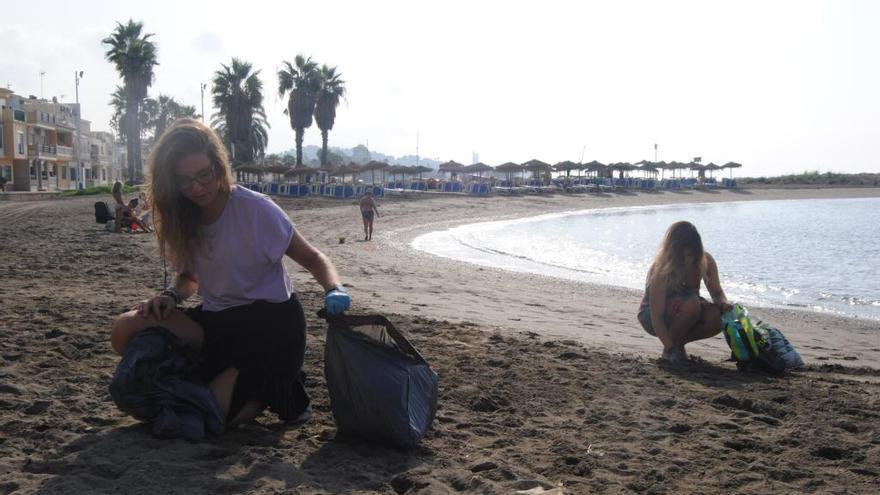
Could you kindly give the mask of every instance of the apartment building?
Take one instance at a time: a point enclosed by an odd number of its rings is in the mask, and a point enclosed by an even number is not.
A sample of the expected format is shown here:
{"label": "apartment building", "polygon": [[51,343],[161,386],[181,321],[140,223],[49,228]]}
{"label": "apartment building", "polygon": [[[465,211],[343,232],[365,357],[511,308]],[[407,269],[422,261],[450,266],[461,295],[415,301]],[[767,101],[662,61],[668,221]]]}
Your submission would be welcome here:
{"label": "apartment building", "polygon": [[7,180],[6,191],[46,191],[65,190],[109,184],[122,176],[121,156],[113,135],[106,132],[91,132],[89,121],[81,118],[79,105],[59,103],[54,98],[50,101],[33,97],[24,98],[7,89],[0,88],[0,175]]}
{"label": "apartment building", "polygon": [[23,106],[23,100],[9,90],[0,88],[0,174],[7,180],[6,190],[28,190],[28,160],[26,139],[27,133],[26,113]]}

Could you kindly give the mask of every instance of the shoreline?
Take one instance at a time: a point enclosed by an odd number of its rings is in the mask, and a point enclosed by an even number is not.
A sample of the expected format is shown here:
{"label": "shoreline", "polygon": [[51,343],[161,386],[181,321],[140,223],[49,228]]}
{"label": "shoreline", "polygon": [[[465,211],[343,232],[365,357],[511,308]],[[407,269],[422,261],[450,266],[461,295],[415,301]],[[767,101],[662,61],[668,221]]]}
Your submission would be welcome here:
{"label": "shoreline", "polygon": [[[489,268],[496,268],[515,273],[535,275],[545,275],[537,268],[542,267],[548,272],[546,276],[568,281],[641,292],[642,279],[637,283],[616,283],[597,280],[602,277],[583,276],[581,272],[592,273],[592,269],[602,268],[601,265],[581,269],[535,260],[525,256],[523,265],[515,261],[502,264],[509,258],[520,258],[516,253],[497,252],[457,240],[455,235],[446,233],[464,229],[461,233],[470,233],[480,226],[493,227],[514,225],[523,222],[554,220],[571,216],[584,216],[596,214],[624,214],[635,211],[689,208],[718,204],[718,202],[688,202],[656,205],[621,206],[549,212],[536,215],[502,220],[492,220],[461,224],[447,229],[430,231],[414,236],[409,246],[417,251],[449,260],[462,262]],[[752,307],[807,312],[852,319],[876,323],[880,328],[880,314],[866,316],[838,311],[831,307],[776,303],[765,300],[760,303],[743,303],[748,309]],[[767,202],[806,201],[802,198],[786,198],[782,199],[760,199],[752,201],[732,200],[722,204],[732,204],[754,202]],[[837,199],[864,199],[862,198],[833,198]]]}
{"label": "shoreline", "polygon": [[[415,494],[456,493],[693,493],[877,493],[880,482],[880,437],[877,430],[880,371],[865,367],[866,359],[815,361],[804,370],[779,377],[742,372],[709,350],[727,349],[723,340],[691,352],[701,358],[679,368],[656,363],[657,344],[642,336],[645,356],[628,351],[638,344],[632,294],[615,289],[512,274],[419,255],[407,246],[407,236],[443,223],[467,222],[476,217],[512,217],[588,203],[618,205],[657,198],[608,197],[392,199],[380,202],[375,242],[357,242],[361,224],[356,202],[315,198],[277,199],[309,241],[332,258],[354,298],[353,313],[383,312],[404,333],[440,376],[438,412],[422,445],[407,452],[337,434],[323,372],[326,323],[316,316],[325,294],[298,266],[290,270],[308,322],[305,372],[314,412],[307,424],[291,426],[269,411],[252,423],[198,443],[154,438],[146,425],[117,410],[107,388],[120,358],[110,351],[108,331],[116,316],[166,286],[153,235],[112,234],[94,221],[92,202],[107,197],[0,203],[0,231],[7,263],[0,264],[0,459],[0,493],[289,493]],[[780,325],[803,354],[808,335]],[[858,343],[851,338],[838,350],[809,349],[814,353],[847,355]],[[849,336],[858,330],[858,322],[839,321]],[[834,320],[820,318],[803,324],[813,329]],[[572,324],[574,339],[563,336]],[[339,245],[339,234],[351,240]]]}
{"label": "shoreline", "polygon": [[[357,240],[361,234],[355,221],[340,226],[338,221],[352,205],[336,206],[308,210],[308,215],[298,215],[294,208],[288,212],[309,239],[333,259],[358,302],[377,312],[416,313],[426,317],[460,323],[470,323],[505,332],[539,332],[543,337],[570,339],[607,352],[626,352],[652,357],[659,353],[659,344],[641,329],[634,317],[642,291],[504,270],[435,256],[412,248],[411,242],[420,235],[472,223],[507,220],[588,209],[740,201],[880,197],[879,188],[791,189],[763,189],[755,190],[694,191],[638,194],[602,194],[479,198],[469,197],[420,197],[416,200],[395,197],[378,201],[382,217],[376,220],[374,239],[368,243]],[[875,321],[793,308],[753,307],[750,314],[781,329],[809,363],[880,367],[880,354]],[[688,345],[691,353],[714,361],[727,359],[730,351],[720,336]],[[833,341],[826,338],[828,332],[844,332]],[[357,241],[344,244],[334,242],[340,236]],[[296,277],[296,285],[310,283],[306,277]],[[541,297],[529,297],[533,291]]]}

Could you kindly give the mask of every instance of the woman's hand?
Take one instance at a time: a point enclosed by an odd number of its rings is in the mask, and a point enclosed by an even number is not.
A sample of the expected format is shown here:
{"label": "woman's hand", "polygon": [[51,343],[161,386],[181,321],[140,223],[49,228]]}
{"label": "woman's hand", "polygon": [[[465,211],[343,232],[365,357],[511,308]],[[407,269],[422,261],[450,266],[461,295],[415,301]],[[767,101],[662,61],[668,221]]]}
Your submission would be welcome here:
{"label": "woman's hand", "polygon": [[351,298],[345,289],[341,286],[337,286],[326,293],[325,298],[325,306],[329,315],[334,315],[343,313],[351,307]]}
{"label": "woman's hand", "polygon": [[733,305],[726,301],[716,303],[715,304],[720,310],[722,315],[733,309]]}
{"label": "woman's hand", "polygon": [[130,309],[136,310],[138,315],[144,318],[149,318],[151,315],[156,317],[157,320],[163,320],[169,316],[176,307],[175,301],[171,296],[163,295],[158,295],[141,302]]}

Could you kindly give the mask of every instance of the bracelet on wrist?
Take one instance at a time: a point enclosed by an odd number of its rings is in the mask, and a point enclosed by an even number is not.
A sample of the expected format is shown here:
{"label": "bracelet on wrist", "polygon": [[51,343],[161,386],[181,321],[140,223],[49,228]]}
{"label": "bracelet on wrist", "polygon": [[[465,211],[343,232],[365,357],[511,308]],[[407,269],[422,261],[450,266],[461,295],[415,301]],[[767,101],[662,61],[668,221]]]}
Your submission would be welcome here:
{"label": "bracelet on wrist", "polygon": [[182,295],[174,288],[168,288],[159,293],[161,294],[159,295],[171,297],[174,301],[176,306],[182,304],[183,299]]}

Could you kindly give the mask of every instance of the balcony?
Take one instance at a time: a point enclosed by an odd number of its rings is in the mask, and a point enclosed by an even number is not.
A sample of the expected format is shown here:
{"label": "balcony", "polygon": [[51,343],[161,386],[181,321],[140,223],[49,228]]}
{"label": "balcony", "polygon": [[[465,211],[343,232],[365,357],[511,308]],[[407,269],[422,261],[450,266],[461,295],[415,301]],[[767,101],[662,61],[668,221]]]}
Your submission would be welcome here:
{"label": "balcony", "polygon": [[102,167],[106,167],[110,166],[111,162],[110,157],[105,155],[102,155],[97,152],[93,151],[90,156],[92,165],[93,167],[98,166]]}
{"label": "balcony", "polygon": [[73,158],[73,147],[64,146],[58,145],[60,146],[56,146],[57,155],[62,158]]}
{"label": "balcony", "polygon": [[36,144],[28,145],[28,155],[31,157],[46,157],[55,158],[57,155],[57,147],[55,146]]}

